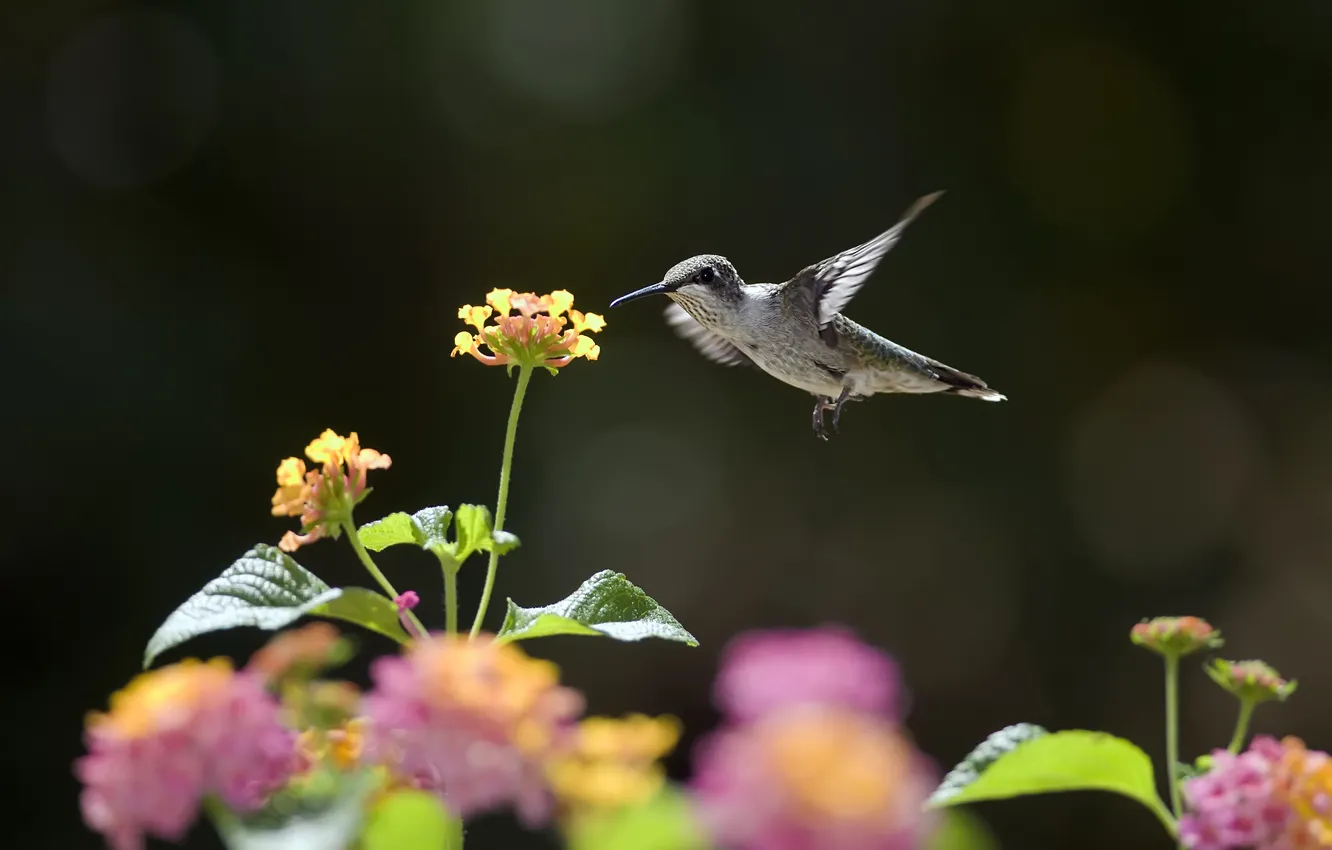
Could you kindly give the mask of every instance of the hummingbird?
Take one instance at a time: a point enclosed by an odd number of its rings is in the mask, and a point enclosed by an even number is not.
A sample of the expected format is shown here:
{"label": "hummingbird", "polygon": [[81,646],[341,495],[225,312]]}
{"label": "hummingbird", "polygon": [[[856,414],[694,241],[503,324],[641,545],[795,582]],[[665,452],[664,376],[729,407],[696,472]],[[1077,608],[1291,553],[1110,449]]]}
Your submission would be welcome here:
{"label": "hummingbird", "polygon": [[664,313],[669,326],[708,359],[727,366],[750,365],[815,396],[812,424],[816,438],[827,441],[826,411],[833,410],[832,427],[836,432],[844,403],[880,393],[940,393],[997,402],[1007,400],[979,378],[905,348],[848,319],[841,313],[913,220],[944,193],[938,192],[919,198],[892,227],[867,242],[806,267],[785,283],[744,283],[728,258],[712,254],[696,255],[673,266],[659,282],[617,298],[609,304],[610,308],[652,295],[666,295],[672,302]]}

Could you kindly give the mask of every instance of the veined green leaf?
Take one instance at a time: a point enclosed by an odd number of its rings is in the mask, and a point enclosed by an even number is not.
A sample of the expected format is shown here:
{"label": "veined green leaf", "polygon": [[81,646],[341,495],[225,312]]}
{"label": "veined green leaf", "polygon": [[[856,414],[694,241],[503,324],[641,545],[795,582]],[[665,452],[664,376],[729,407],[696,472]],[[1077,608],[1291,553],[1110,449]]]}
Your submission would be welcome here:
{"label": "veined green leaf", "polygon": [[396,512],[364,525],[356,533],[363,546],[370,551],[379,552],[393,545],[406,544],[414,544],[421,545],[417,536],[412,517],[402,512]]}
{"label": "veined green leaf", "polygon": [[447,506],[425,507],[411,516],[416,543],[423,548],[437,552],[442,548],[447,550],[451,545],[448,540],[448,531],[453,518],[453,513]]}
{"label": "veined green leaf", "polygon": [[697,640],[664,608],[621,574],[606,570],[593,575],[568,597],[551,605],[524,609],[508,599],[508,612],[498,637],[502,642],[562,634],[603,635],[622,641],[636,641],[653,637],[698,646]]}
{"label": "veined green leaf", "polygon": [[[363,588],[332,588],[276,547],[258,544],[171,613],[148,642],[143,663],[145,669],[161,653],[202,634],[239,627],[254,627],[266,630],[278,630],[308,613],[347,620],[402,642],[409,639],[398,622],[396,608],[390,600]],[[388,605],[388,609],[371,597],[377,597]],[[385,614],[391,610],[392,618],[386,619]]]}
{"label": "veined green leaf", "polygon": [[1097,790],[1117,793],[1138,801],[1160,816],[1166,810],[1156,791],[1151,760],[1140,748],[1128,741],[1102,732],[1075,730],[1047,733],[1037,727],[1024,724],[996,734],[1006,736],[997,742],[994,736],[951,772],[931,798],[929,804],[935,807],[1037,794],[1087,790]]}
{"label": "veined green leaf", "polygon": [[462,562],[474,552],[487,550],[492,544],[492,517],[488,507],[479,505],[463,504],[458,507],[455,517],[456,560]]}

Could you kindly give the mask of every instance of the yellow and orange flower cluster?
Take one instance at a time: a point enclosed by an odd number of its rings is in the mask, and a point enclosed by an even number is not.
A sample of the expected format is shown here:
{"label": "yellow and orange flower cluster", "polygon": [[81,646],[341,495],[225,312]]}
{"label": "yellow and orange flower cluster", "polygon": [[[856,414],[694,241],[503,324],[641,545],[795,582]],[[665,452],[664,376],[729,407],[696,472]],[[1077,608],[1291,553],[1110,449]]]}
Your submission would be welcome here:
{"label": "yellow and orange flower cluster", "polygon": [[1294,816],[1294,822],[1287,825],[1287,837],[1292,848],[1332,847],[1332,808],[1327,801],[1332,800],[1332,758],[1325,752],[1308,750],[1300,738],[1289,736],[1281,740],[1282,753],[1275,770],[1275,797],[1286,803]]}
{"label": "yellow and orange flower cluster", "polygon": [[659,761],[674,749],[682,732],[679,720],[668,716],[656,717],[634,714],[621,719],[599,716],[586,718],[580,723],[572,752],[552,760],[546,770],[551,787],[572,817],[642,804],[655,796],[665,783],[665,771]]}
{"label": "yellow and orange flower cluster", "polygon": [[[484,364],[494,366],[514,364],[560,368],[580,357],[596,361],[601,347],[587,334],[601,331],[607,323],[601,316],[572,309],[574,297],[564,289],[540,296],[531,293],[516,293],[508,289],[494,289],[486,296],[487,306],[465,305],[458,310],[458,317],[476,329],[476,335],[465,331],[457,334],[451,356],[467,352]],[[489,353],[482,353],[481,345],[489,349]],[[486,324],[493,317],[493,324]]]}
{"label": "yellow and orange flower cluster", "polygon": [[272,515],[277,516],[300,516],[302,534],[288,531],[278,545],[283,551],[291,552],[328,534],[335,534],[339,524],[348,516],[350,509],[365,496],[368,469],[389,469],[392,458],[373,449],[361,447],[356,432],[345,438],[328,428],[306,447],[305,455],[320,468],[308,469],[300,457],[288,457],[281,462],[276,473],[278,487],[272,498]]}
{"label": "yellow and orange flower cluster", "polygon": [[190,658],[175,664],[142,674],[111,696],[108,713],[91,712],[87,720],[88,726],[109,732],[125,741],[177,728],[203,707],[213,705],[226,697],[234,675],[230,661],[224,658],[215,658],[206,663]]}
{"label": "yellow and orange flower cluster", "polygon": [[326,730],[314,728],[303,731],[296,739],[297,763],[297,774],[306,775],[317,766],[327,764],[341,771],[349,771],[359,766],[364,752],[366,719],[358,717],[351,719],[341,726]]}

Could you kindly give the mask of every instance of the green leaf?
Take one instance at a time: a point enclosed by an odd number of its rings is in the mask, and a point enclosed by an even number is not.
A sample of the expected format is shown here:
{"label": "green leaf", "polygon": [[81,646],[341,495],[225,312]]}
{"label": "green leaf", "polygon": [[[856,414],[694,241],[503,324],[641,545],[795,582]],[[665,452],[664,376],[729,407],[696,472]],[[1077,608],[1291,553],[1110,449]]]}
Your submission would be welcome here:
{"label": "green leaf", "polygon": [[491,531],[492,527],[492,517],[488,507],[468,504],[458,506],[455,518],[456,552],[455,557],[458,562],[462,562],[474,552],[486,550],[492,545]]}
{"label": "green leaf", "polygon": [[231,850],[346,850],[355,840],[364,822],[364,799],[376,786],[376,779],[369,773],[351,775],[323,774],[314,778],[322,786],[319,793],[302,796],[281,791],[264,808],[253,815],[239,816],[212,798],[205,806],[225,846]]}
{"label": "green leaf", "polygon": [[167,618],[148,642],[142,664],[146,669],[161,653],[202,634],[239,627],[255,627],[270,631],[279,629],[310,613],[347,620],[403,642],[408,638],[396,621],[396,609],[389,600],[384,599],[393,610],[394,629],[384,622],[382,607],[366,599],[363,595],[378,595],[360,588],[332,588],[276,547],[258,544],[182,604]]}
{"label": "green leaf", "polygon": [[942,818],[937,828],[925,843],[926,850],[1000,850],[1000,844],[984,820],[964,809],[946,809],[941,812]]}
{"label": "green leaf", "polygon": [[651,637],[681,642],[697,647],[698,641],[664,608],[621,574],[606,570],[593,575],[566,599],[548,606],[536,608],[522,608],[509,599],[507,615],[498,636],[501,642],[563,634],[604,635],[620,641],[636,641]]}
{"label": "green leaf", "polygon": [[425,507],[411,516],[416,543],[423,548],[434,551],[441,547],[447,548],[451,545],[446,537],[454,514],[447,506]]}
{"label": "green leaf", "polygon": [[417,790],[406,790],[393,793],[375,806],[368,819],[361,841],[362,850],[463,850],[462,822],[449,814],[436,795]]}
{"label": "green leaf", "polygon": [[419,545],[412,517],[402,512],[395,512],[379,520],[368,523],[360,528],[357,532],[358,537],[365,548],[377,552],[394,545],[415,543]]}
{"label": "green leaf", "polygon": [[588,816],[576,821],[569,837],[569,850],[697,850],[707,850],[709,843],[694,817],[688,798],[669,785],[650,800],[641,805]]}
{"label": "green leaf", "polygon": [[507,531],[493,531],[491,534],[491,547],[500,555],[504,555],[520,545],[520,542],[516,535]]}
{"label": "green leaf", "polygon": [[[1159,814],[1165,810],[1156,790],[1151,760],[1140,748],[1128,741],[1102,732],[1073,730],[1044,734],[1031,734],[1040,727],[1025,725],[1026,738],[994,757],[992,752],[1022,736],[1011,734],[978,758],[976,751],[948,776],[930,799],[930,806],[943,806],[1037,794],[1087,790],[1099,790],[1117,793],[1138,801]],[[994,735],[982,747],[992,744]]]}
{"label": "green leaf", "polygon": [[1021,744],[1047,734],[1046,729],[1033,724],[1022,723],[1011,725],[993,733],[973,750],[968,756],[946,775],[930,799],[931,804],[941,804],[976,781],[983,772],[1000,757],[1011,752]]}
{"label": "green leaf", "polygon": [[340,595],[312,609],[308,613],[350,622],[404,644],[409,640],[409,636],[401,625],[396,604],[386,596],[375,591],[359,587],[336,588]]}

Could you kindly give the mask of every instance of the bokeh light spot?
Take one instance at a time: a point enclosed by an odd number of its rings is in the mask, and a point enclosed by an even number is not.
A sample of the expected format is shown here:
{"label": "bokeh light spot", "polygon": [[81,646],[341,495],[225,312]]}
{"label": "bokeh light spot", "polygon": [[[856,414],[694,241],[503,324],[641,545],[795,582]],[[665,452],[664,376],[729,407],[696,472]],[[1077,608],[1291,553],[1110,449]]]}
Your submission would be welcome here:
{"label": "bokeh light spot", "polygon": [[1171,362],[1144,364],[1109,387],[1084,410],[1072,429],[1067,446],[1065,473],[1067,490],[1075,518],[1102,568],[1122,575],[1135,576],[1178,570],[1230,539],[1231,524],[1262,464],[1262,449],[1255,425],[1231,392],[1203,375]]}

